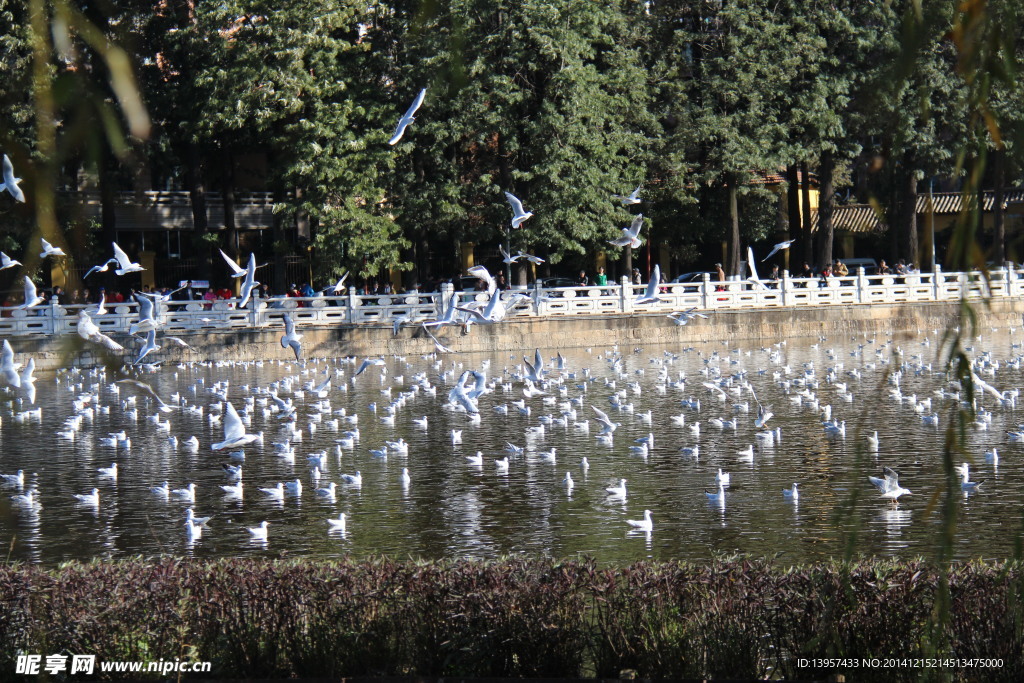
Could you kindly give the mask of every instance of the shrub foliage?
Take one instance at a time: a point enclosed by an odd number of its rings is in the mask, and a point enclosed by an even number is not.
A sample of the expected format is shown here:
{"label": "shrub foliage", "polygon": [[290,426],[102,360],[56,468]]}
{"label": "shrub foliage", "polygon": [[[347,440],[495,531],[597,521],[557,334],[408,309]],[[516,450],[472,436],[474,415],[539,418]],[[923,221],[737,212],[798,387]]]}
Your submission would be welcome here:
{"label": "shrub foliage", "polygon": [[[210,677],[472,676],[481,677],[617,677],[626,669],[651,678],[775,678],[822,679],[833,673],[855,674],[857,680],[918,680],[921,669],[819,669],[798,665],[799,658],[919,657],[1002,658],[1002,668],[981,670],[957,668],[932,673],[956,680],[1011,680],[1024,670],[1020,565],[1013,563],[957,565],[944,575],[924,563],[879,561],[786,568],[768,561],[720,560],[710,564],[644,563],[609,569],[588,560],[513,559],[489,562],[301,561],[140,559],[108,563],[70,564],[50,569],[21,565],[0,566],[0,661],[13,662],[18,654],[95,654],[98,661],[175,659],[213,662]],[[948,582],[948,607],[937,608],[945,593],[941,582]],[[0,678],[12,677],[14,666],[3,666]]]}

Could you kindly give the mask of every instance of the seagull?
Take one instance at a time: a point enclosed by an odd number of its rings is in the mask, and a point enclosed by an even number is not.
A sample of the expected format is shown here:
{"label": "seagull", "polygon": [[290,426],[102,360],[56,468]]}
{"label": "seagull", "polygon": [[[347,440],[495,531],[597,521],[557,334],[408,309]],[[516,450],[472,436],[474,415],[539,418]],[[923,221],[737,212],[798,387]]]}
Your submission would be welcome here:
{"label": "seagull", "polygon": [[41,238],[41,240],[43,251],[40,255],[40,258],[45,258],[49,256],[67,256],[60,247],[54,247],[46,240]]}
{"label": "seagull", "polygon": [[112,244],[115,258],[119,267],[114,272],[119,276],[129,273],[136,272],[140,272],[146,270],[140,264],[131,262],[126,253],[114,242]]}
{"label": "seagull", "polygon": [[89,269],[83,276],[83,280],[85,279],[95,272],[108,272],[110,264],[117,264],[116,259],[110,259],[101,265],[94,266]]}
{"label": "seagull", "polygon": [[677,325],[684,326],[696,317],[707,319],[708,316],[697,311],[695,307],[687,310],[669,314],[667,317],[673,321]]}
{"label": "seagull", "polygon": [[334,295],[337,296],[344,294],[344,283],[350,273],[346,272],[331,289]]}
{"label": "seagull", "polygon": [[328,518],[327,520],[330,526],[329,531],[335,532],[339,532],[344,535],[346,531],[347,524],[346,519],[346,514],[342,511],[337,518]]}
{"label": "seagull", "polygon": [[125,386],[129,386],[139,390],[155,400],[161,412],[169,412],[173,410],[173,407],[165,403],[154,390],[151,385],[136,379],[129,378],[115,381],[114,384]]}
{"label": "seagull", "polygon": [[657,297],[660,280],[660,266],[656,264],[652,272],[651,277],[646,290],[644,294],[640,295],[633,303],[636,305],[661,302],[662,300]]}
{"label": "seagull", "polygon": [[[260,283],[255,280],[255,272],[256,268],[255,253],[251,253],[250,258],[247,264],[247,268],[243,272],[244,278],[241,289],[240,300],[236,307],[238,309],[243,309],[248,302],[253,288]],[[297,353],[295,358],[299,359]]]}
{"label": "seagull", "polygon": [[22,265],[21,262],[12,259],[2,252],[0,252],[0,270],[7,269],[16,266]]}
{"label": "seagull", "polygon": [[4,339],[2,346],[2,351],[0,351],[0,377],[7,384],[15,388],[20,388],[21,384],[21,378],[17,371],[17,367],[14,361],[14,352],[7,339]]}
{"label": "seagull", "polygon": [[103,467],[97,468],[100,476],[115,479],[117,479],[118,473],[117,463],[115,461],[111,466],[107,467]]}
{"label": "seagull", "polygon": [[503,246],[499,244],[498,248],[501,255],[504,263],[510,265],[516,263],[521,257],[520,255],[510,256],[509,252],[505,250]]}
{"label": "seagull", "polygon": [[187,487],[180,489],[174,489],[170,491],[171,495],[178,497],[191,502],[195,502],[195,495],[196,487],[195,483],[190,483]]}
{"label": "seagull", "polygon": [[539,265],[545,262],[545,259],[534,255],[527,254],[521,250],[517,253],[516,259],[520,258],[525,259],[535,265]]}
{"label": "seagull", "polygon": [[7,485],[15,486],[20,489],[24,487],[24,474],[23,470],[18,470],[17,474],[0,474],[0,479],[3,479]]}
{"label": "seagull", "polygon": [[612,195],[615,199],[620,199],[623,205],[633,205],[641,203],[639,196],[642,186],[643,185],[638,185],[629,196]]}
{"label": "seagull", "polygon": [[360,365],[353,377],[358,376],[367,369],[370,365],[385,366],[385,361],[380,358],[368,358],[363,361]]}
{"label": "seagull", "polygon": [[151,329],[147,334],[146,340],[140,351],[139,355],[134,362],[133,365],[138,365],[139,362],[151,352],[158,350],[162,347],[156,345],[156,329]]}
{"label": "seagull", "polygon": [[153,299],[136,292],[135,298],[139,305],[139,320],[129,326],[129,334],[134,335],[140,332],[144,332],[155,331],[160,325],[157,316],[157,302]]}
{"label": "seagull", "polygon": [[514,214],[511,223],[512,229],[517,229],[529,218],[533,216],[533,212],[525,212],[521,202],[516,196],[506,191],[505,195],[513,210]]}
{"label": "seagull", "polygon": [[7,190],[17,202],[25,202],[24,194],[18,184],[22,179],[14,177],[14,172],[13,165],[6,153],[3,158],[3,182],[0,186],[0,191]]}
{"label": "seagull", "polygon": [[407,111],[403,114],[398,123],[395,132],[392,137],[388,142],[389,145],[394,145],[401,140],[407,127],[412,124],[415,119],[414,116],[424,101],[426,93],[426,88],[420,90],[420,91]]}
{"label": "seagull", "polygon": [[16,308],[25,309],[33,307],[45,301],[43,297],[38,296],[36,287],[28,276],[24,276],[24,303]]}
{"label": "seagull", "polygon": [[247,528],[252,541],[266,541],[268,537],[268,521],[263,521],[259,527],[251,528]]}
{"label": "seagull", "polygon": [[620,479],[620,482],[618,486],[606,487],[606,491],[610,497],[627,498],[626,479]]}
{"label": "seagull", "polygon": [[714,494],[706,489],[705,488],[704,492],[709,502],[712,502],[724,504],[725,500],[725,491],[724,486],[720,481],[717,490]]}
{"label": "seagull", "polygon": [[785,241],[775,244],[772,250],[762,261],[763,262],[767,260],[777,252],[781,250],[788,249],[796,240],[794,239]]}
{"label": "seagull", "polygon": [[246,274],[246,270],[240,267],[237,262],[236,262],[222,250],[219,249],[219,252],[227,264],[231,271],[231,277],[236,278],[244,276]]}
{"label": "seagull", "polygon": [[783,489],[783,496],[796,502],[799,497],[798,489],[799,483],[794,482],[791,489]]}
{"label": "seagull", "polygon": [[81,504],[93,506],[99,506],[99,488],[93,488],[91,492],[87,494],[72,494]]}
{"label": "seagull", "polygon": [[466,271],[468,273],[486,282],[488,295],[493,295],[497,288],[497,284],[494,278],[484,266],[473,266]]}
{"label": "seagull", "polygon": [[633,527],[638,531],[644,532],[648,532],[652,531],[653,527],[650,510],[644,510],[644,519],[640,520],[626,520],[629,525]]}
{"label": "seagull", "polygon": [[280,338],[282,348],[292,347],[296,360],[299,360],[301,355],[301,344],[299,340],[302,338],[302,335],[296,333],[294,322],[289,314],[285,313],[283,317],[285,328],[285,334]]}
{"label": "seagull", "polygon": [[629,246],[635,249],[640,247],[642,243],[638,236],[642,228],[644,220],[642,214],[638,214],[633,219],[629,228],[622,228],[622,235],[618,238],[614,240],[609,240],[610,245],[622,247]]}
{"label": "seagull", "polygon": [[263,487],[259,488],[260,491],[266,494],[273,500],[284,500],[284,485],[281,481],[276,486],[271,488],[267,488]]}
{"label": "seagull", "polygon": [[223,420],[224,438],[222,442],[216,443],[211,445],[212,450],[221,450],[227,448],[236,448],[260,439],[259,435],[246,433],[244,424],[230,401],[225,401],[225,412]]}
{"label": "seagull", "polygon": [[895,506],[898,503],[898,498],[903,495],[908,495],[912,492],[900,486],[898,480],[899,476],[897,472],[886,466],[883,470],[883,478],[879,478],[871,476],[868,477],[869,481],[880,490],[882,497],[893,502]]}

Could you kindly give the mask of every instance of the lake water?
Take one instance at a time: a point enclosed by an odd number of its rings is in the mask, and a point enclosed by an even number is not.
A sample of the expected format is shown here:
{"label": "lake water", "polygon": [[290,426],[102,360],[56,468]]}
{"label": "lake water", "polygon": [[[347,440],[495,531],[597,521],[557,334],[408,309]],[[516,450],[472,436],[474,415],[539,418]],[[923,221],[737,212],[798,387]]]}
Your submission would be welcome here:
{"label": "lake water", "polygon": [[[598,346],[563,351],[565,370],[548,368],[548,397],[523,398],[522,356],[469,354],[385,359],[387,373],[374,365],[352,381],[357,366],[337,359],[292,363],[167,365],[142,375],[166,401],[179,391],[182,403],[204,407],[202,416],[181,408],[162,417],[181,441],[195,434],[201,444],[197,454],[172,449],[167,434],[145,418],[156,410],[141,396],[135,421],[126,412],[109,379],[87,371],[38,378],[36,403],[42,418],[16,415],[31,407],[10,390],[0,417],[0,472],[26,471],[26,487],[38,486],[39,509],[15,503],[13,485],[0,487],[0,544],[9,558],[51,564],[62,560],[168,554],[202,557],[256,556],[490,558],[508,554],[555,556],[590,555],[602,562],[621,563],[647,558],[703,560],[722,553],[775,554],[791,562],[840,557],[852,542],[856,554],[906,558],[933,555],[940,525],[943,441],[956,401],[934,393],[951,389],[936,357],[940,336],[931,331],[913,339],[839,339],[801,341],[765,348],[716,344],[692,348]],[[971,461],[971,480],[985,482],[976,493],[957,495],[956,557],[1009,557],[1021,529],[1019,502],[1024,496],[1023,446],[1008,442],[1007,432],[1021,421],[1021,412],[985,395],[979,402],[995,413],[987,430],[968,428],[965,459]],[[243,498],[224,496],[226,452],[210,450],[224,432],[208,420],[218,385],[241,412],[252,397],[250,432],[264,431],[264,443],[245,447]],[[971,355],[1000,364],[997,371],[979,366],[980,375],[1003,391],[1023,384],[1012,333],[1004,329],[971,341]],[[480,399],[480,423],[444,407],[450,387],[463,369],[479,369],[488,363],[487,374],[501,381]],[[289,429],[276,413],[267,415],[255,390],[290,377],[279,392],[297,406],[295,463],[276,455],[271,442],[286,438]],[[196,483],[195,514],[213,517],[201,539],[190,544],[183,528],[187,503],[154,495],[149,488],[166,480],[174,488]],[[866,478],[891,465],[912,493],[892,508]],[[305,456],[326,449],[329,457],[320,484],[339,483],[335,503],[314,495]],[[86,416],[73,440],[58,435],[80,396],[92,393],[92,405],[111,405],[110,413]],[[527,431],[572,398],[578,398],[576,422],[589,421],[589,433],[567,421],[528,439]],[[341,408],[356,418],[361,438],[338,458],[331,426]],[[757,406],[744,381],[775,414],[767,426],[781,429],[781,441],[769,447],[755,438]],[[437,386],[436,397],[422,390],[410,395],[390,426],[381,421],[386,406],[416,383]],[[298,478],[305,484],[302,495],[274,502],[258,489]],[[891,398],[890,373],[902,367],[901,393],[932,400],[932,409],[918,413],[909,401]],[[621,424],[611,445],[600,444],[593,405]],[[326,406],[309,391],[297,398],[292,392],[324,378],[325,369],[333,379]],[[846,438],[826,435],[820,412],[826,404],[846,426]],[[708,500],[719,467],[732,474],[723,505]],[[370,451],[400,437],[409,443],[408,455],[374,456]],[[507,442],[529,448],[523,455],[512,455],[507,475],[494,467]],[[101,439],[123,429],[131,439],[130,451],[102,445]],[[654,527],[650,534],[631,532],[626,520],[641,518],[650,509]],[[724,402],[701,382],[733,377]],[[327,519],[343,511],[349,516],[346,534],[329,533]],[[656,445],[645,458],[628,448],[652,431]],[[269,522],[268,542],[253,543],[246,528]],[[100,489],[99,507],[80,505],[72,495]],[[819,398],[818,410],[794,398],[805,387]],[[604,489],[627,479],[627,498],[610,497]],[[608,398],[622,391],[633,412],[613,407]],[[878,430],[880,449],[870,453],[863,434]],[[343,484],[339,475],[361,471],[360,488]],[[97,472],[114,461],[120,466],[116,481]],[[715,418],[738,419],[736,430],[712,426]],[[797,503],[782,495],[796,481],[800,484]],[[938,411],[939,426],[925,424],[920,415]],[[679,453],[680,446],[700,446],[697,458]],[[680,404],[689,397],[701,400],[700,411]],[[482,451],[483,466],[473,466],[466,457]],[[532,414],[521,414],[514,401],[524,399]],[[462,430],[462,444],[453,445],[450,430]],[[399,478],[407,466],[412,482],[405,488]],[[568,471],[576,483],[570,492],[562,482]],[[322,417],[311,435],[308,423],[315,414]],[[752,462],[738,453],[754,444]],[[836,383],[845,383],[852,400],[846,400]],[[998,447],[997,464],[983,454]],[[555,463],[540,455],[553,447]],[[426,429],[412,422],[426,416]],[[540,349],[546,360],[557,350]],[[688,426],[700,422],[699,437]]]}

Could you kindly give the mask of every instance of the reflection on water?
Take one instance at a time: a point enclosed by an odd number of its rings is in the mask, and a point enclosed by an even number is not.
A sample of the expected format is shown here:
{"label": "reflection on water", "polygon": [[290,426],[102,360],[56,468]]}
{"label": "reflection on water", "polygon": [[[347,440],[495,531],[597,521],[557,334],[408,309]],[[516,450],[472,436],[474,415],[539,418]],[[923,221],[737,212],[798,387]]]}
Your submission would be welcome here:
{"label": "reflection on water", "polygon": [[[157,416],[154,406],[92,370],[38,379],[36,408],[11,389],[0,412],[0,473],[26,472],[25,487],[0,487],[0,541],[14,559],[51,563],[67,559],[167,553],[206,557],[257,555],[475,557],[520,553],[558,556],[586,554],[611,563],[651,557],[704,560],[718,553],[780,554],[792,561],[842,556],[846,539],[854,537],[862,554],[910,557],[930,554],[937,535],[937,513],[928,509],[931,496],[945,483],[940,454],[956,390],[936,368],[937,335],[925,347],[920,340],[850,339],[757,348],[710,344],[697,348],[563,349],[565,370],[550,369],[536,396],[522,380],[522,356],[505,354],[391,358],[353,378],[357,366],[337,359],[290,363],[168,365],[144,376],[160,395],[185,407]],[[958,493],[957,557],[1007,557],[1015,537],[1002,522],[1024,494],[1024,471],[1006,432],[1022,421],[1018,408],[980,397],[990,416],[968,431],[966,451],[977,490]],[[992,333],[973,343],[978,372],[1002,391],[1021,385],[1020,363],[1008,335]],[[225,395],[242,415],[248,431],[265,437],[241,450],[242,496],[225,493],[227,453],[209,447],[224,438],[221,403]],[[478,421],[444,404],[463,370],[486,368],[493,385],[481,398]],[[899,471],[901,484],[915,492],[893,508],[866,479],[882,475],[883,465]],[[185,530],[186,508],[213,518],[200,537],[191,540]],[[259,490],[299,478],[304,491],[275,500]],[[150,490],[166,481],[172,490],[196,484],[196,502]],[[634,532],[625,520],[638,518],[652,510],[653,532]],[[99,488],[99,506],[81,506],[73,496]],[[252,540],[247,530],[269,521],[268,540]],[[764,430],[754,425],[760,406],[775,413]],[[344,511],[347,529],[332,531],[329,521]],[[617,427],[603,438],[599,410]],[[317,453],[318,481],[311,476],[307,457]],[[314,489],[336,483],[336,496],[317,495]],[[718,469],[731,474],[729,485],[718,490]],[[867,435],[878,431],[878,449],[869,451]],[[363,482],[358,487],[341,477],[359,472]],[[97,471],[117,462],[116,479]],[[271,387],[285,404],[283,411],[266,392]],[[625,496],[608,493],[626,479]],[[35,501],[13,500],[35,488]],[[798,499],[782,493],[799,482]],[[387,444],[407,441],[408,452]]]}

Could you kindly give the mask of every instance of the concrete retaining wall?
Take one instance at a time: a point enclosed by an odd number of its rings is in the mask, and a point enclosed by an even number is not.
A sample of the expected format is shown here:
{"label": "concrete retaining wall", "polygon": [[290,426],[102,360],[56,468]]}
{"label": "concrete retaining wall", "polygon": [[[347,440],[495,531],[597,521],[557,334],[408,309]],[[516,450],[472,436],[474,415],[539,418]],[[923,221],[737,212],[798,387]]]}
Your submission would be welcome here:
{"label": "concrete retaining wall", "polygon": [[[915,303],[896,305],[870,305],[843,307],[795,308],[710,312],[707,320],[700,319],[679,327],[662,315],[627,315],[520,318],[489,326],[471,326],[467,334],[460,328],[447,328],[438,335],[440,342],[458,352],[526,352],[536,348],[551,350],[593,346],[682,345],[727,341],[767,344],[793,338],[877,335],[916,336],[919,330],[943,329],[962,323],[959,304]],[[390,326],[364,325],[326,328],[301,328],[304,357],[374,356],[391,354],[415,355],[434,352],[434,344],[420,327],[402,329],[396,337]],[[210,331],[182,336],[197,351],[191,351],[158,338],[163,347],[146,360],[176,362],[183,360],[261,360],[294,358],[290,349],[283,349],[279,341],[284,329]],[[129,339],[117,339],[132,353],[106,358],[76,336],[55,338],[10,340],[21,363],[29,353],[36,358],[37,370],[50,370],[71,365],[90,366],[105,362],[116,365],[134,359],[139,344]],[[979,328],[1021,326],[1024,301],[1000,299],[987,304],[975,303]]]}

